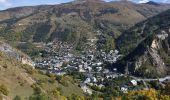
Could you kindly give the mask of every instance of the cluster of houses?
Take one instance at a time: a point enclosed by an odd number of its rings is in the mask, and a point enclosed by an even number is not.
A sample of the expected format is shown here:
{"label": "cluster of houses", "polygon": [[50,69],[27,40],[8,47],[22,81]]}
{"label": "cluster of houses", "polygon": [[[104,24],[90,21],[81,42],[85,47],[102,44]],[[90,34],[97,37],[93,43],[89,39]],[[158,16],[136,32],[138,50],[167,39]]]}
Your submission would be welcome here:
{"label": "cluster of houses", "polygon": [[122,86],[120,88],[123,93],[128,93],[129,88],[132,87],[139,85],[138,84],[137,80],[131,80],[131,81],[126,84],[125,84]]}
{"label": "cluster of houses", "polygon": [[[106,81],[107,80],[114,80],[116,78],[124,76],[122,75],[124,74],[119,74],[113,73],[107,74],[107,73],[103,75],[102,74],[98,74],[96,77],[92,75],[87,77],[81,84],[82,85],[80,85],[84,92],[89,94],[93,94],[92,93],[94,90],[90,87],[94,86],[98,88],[99,89],[101,89],[107,87],[108,82],[107,84]],[[139,85],[143,85],[144,84],[140,81],[133,79],[130,80],[130,81],[126,83],[119,86],[121,92],[122,91],[124,93],[128,93],[128,91],[133,90],[140,90],[144,88],[141,87],[140,89]]]}
{"label": "cluster of houses", "polygon": [[[95,52],[87,51],[83,52],[81,55],[75,56],[75,55],[71,53],[71,48],[63,46],[60,46],[60,50],[53,53],[51,52],[54,51],[53,44],[47,44],[46,50],[47,56],[42,59],[36,61],[36,64],[37,68],[45,69],[53,73],[60,75],[62,71],[63,75],[65,72],[65,70],[73,70],[81,73],[100,72],[104,72],[106,73],[110,71],[104,68],[104,64],[107,62],[112,63],[117,61],[121,56],[117,50],[111,50],[108,54],[105,52],[101,50],[94,53]],[[52,47],[53,49],[51,49]]]}
{"label": "cluster of houses", "polygon": [[[88,50],[82,51],[81,54],[74,54],[72,46],[67,43],[57,42],[54,42],[46,44],[43,45],[45,49],[44,49],[46,52],[45,56],[41,59],[35,61],[36,67],[37,68],[41,69],[46,70],[51,73],[55,73],[57,75],[63,75],[67,74],[67,72],[73,71],[78,73],[82,73],[85,77],[85,79],[81,79],[81,81],[80,86],[85,93],[92,94],[94,90],[90,87],[95,86],[101,89],[101,88],[106,87],[107,83],[106,84],[105,80],[111,80],[120,77],[125,76],[122,74],[118,74],[116,68],[112,70],[106,68],[105,65],[109,63],[114,63],[123,56],[121,55],[120,55],[118,50],[110,50],[110,52],[106,52],[103,50],[98,50],[94,52],[95,51]],[[132,79],[132,80],[128,82],[128,83],[121,86],[119,86],[121,91],[124,93],[127,93],[130,89],[131,91],[131,87],[138,87],[138,80],[136,80]],[[93,43],[95,40],[91,42]]]}
{"label": "cluster of houses", "polygon": [[[76,56],[72,53],[73,49],[73,46],[70,44],[66,42],[62,42],[57,40],[53,40],[55,41],[46,44],[42,44],[44,45],[40,47],[43,47],[46,52],[46,57],[43,57],[43,59],[35,62],[38,67],[45,68],[43,67],[47,68],[47,66],[51,68],[48,69],[56,69],[61,67],[63,63],[67,63],[68,65],[64,67],[68,68],[73,67],[77,69],[78,69],[79,72],[86,72],[86,71],[90,72],[94,69],[91,67],[96,67],[98,72],[102,70],[102,67],[105,62],[109,62],[112,63],[117,61],[121,56],[118,50],[112,50],[108,53],[107,54],[104,50],[96,51],[95,52],[91,50],[83,51],[81,55],[76,55]],[[94,44],[94,42],[90,42],[92,44]]]}
{"label": "cluster of houses", "polygon": [[[96,45],[95,45],[98,40],[97,38],[93,38],[91,39],[87,39],[88,43],[85,45],[87,45],[86,49],[79,54],[75,54],[73,48],[72,49],[73,46],[65,42],[63,42],[57,41],[57,40],[47,44],[43,45],[46,52],[46,56],[41,59],[35,61],[36,65],[37,68],[44,69],[50,72],[50,73],[54,73],[58,75],[62,75],[67,74],[67,72],[73,71],[78,73],[82,73],[85,77],[85,81],[83,78],[80,85],[84,92],[89,94],[93,94],[92,93],[93,90],[89,87],[94,86],[96,86],[100,88],[105,87],[105,79],[110,79],[115,78],[121,76],[121,75],[116,73],[117,69],[111,70],[105,68],[105,65],[109,63],[114,63],[123,55],[120,55],[118,50],[110,50],[110,52],[106,52],[105,50],[96,50]],[[101,35],[102,33],[99,31],[97,31],[97,36]]]}
{"label": "cluster of houses", "polygon": [[[53,41],[55,42],[48,43],[43,45],[46,52],[45,56],[41,59],[35,61],[36,66],[37,68],[46,70],[51,73],[55,73],[57,75],[64,75],[68,73],[66,72],[70,72],[72,71],[83,74],[85,77],[85,79],[81,79],[80,86],[84,92],[88,94],[92,94],[94,90],[90,87],[94,86],[99,88],[100,89],[106,87],[107,83],[105,82],[107,79],[110,80],[123,76],[123,74],[118,74],[116,68],[112,70],[106,68],[105,65],[109,63],[111,64],[114,63],[122,57],[119,52],[118,50],[110,50],[110,52],[106,52],[103,50],[98,50],[94,51],[96,47],[92,45],[89,46],[93,49],[88,49],[83,51],[82,50],[80,54],[75,54],[74,51],[73,46],[67,43],[65,43],[58,41]],[[131,80],[130,82],[124,85],[120,86],[120,90],[124,93],[127,93],[129,89],[129,87],[138,85],[138,82],[135,80]],[[95,39],[90,39],[88,44],[94,44],[97,40]]]}
{"label": "cluster of houses", "polygon": [[[67,71],[75,71],[79,73],[83,73],[86,77],[86,80],[82,80],[82,89],[87,90],[89,94],[91,93],[89,88],[87,87],[90,86],[95,85],[100,87],[101,89],[104,85],[103,86],[102,81],[104,81],[104,78],[113,78],[119,76],[117,75],[108,69],[104,67],[107,61],[107,63],[112,63],[117,61],[121,56],[118,50],[112,50],[109,52],[108,53],[103,50],[96,51],[96,52],[88,50],[84,51],[82,51],[82,53],[78,55],[73,54],[72,51],[72,46],[68,45],[66,44],[68,43],[54,42],[53,43],[49,43],[45,45],[46,56],[41,59],[35,61],[36,66],[37,68],[46,70],[51,73],[54,73],[58,75],[62,75],[67,74]],[[103,73],[105,74],[100,74]]]}

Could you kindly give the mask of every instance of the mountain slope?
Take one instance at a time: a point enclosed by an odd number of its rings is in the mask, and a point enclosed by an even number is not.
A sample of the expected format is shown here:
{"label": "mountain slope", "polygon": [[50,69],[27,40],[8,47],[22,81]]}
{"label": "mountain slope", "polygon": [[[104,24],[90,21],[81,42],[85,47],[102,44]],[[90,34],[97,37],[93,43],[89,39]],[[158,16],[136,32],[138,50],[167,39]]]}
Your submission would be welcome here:
{"label": "mountain slope", "polygon": [[[17,50],[13,48],[9,45],[8,44],[1,41],[0,44],[0,99],[2,95],[2,97],[8,99],[6,100],[11,100],[16,96],[22,97],[21,98],[22,100],[26,100],[31,97],[37,97],[42,95],[46,95],[44,96],[51,98],[51,100],[56,100],[57,97],[59,99],[57,100],[62,100],[67,97],[68,97],[72,94],[75,93],[79,96],[83,96],[83,91],[78,86],[74,80],[68,76],[61,76],[59,81],[55,78],[58,76],[52,74],[48,74],[44,72],[39,71],[35,69],[34,70],[34,66],[29,66],[32,65],[30,58],[26,55],[18,50]],[[54,91],[58,94],[53,94],[53,92]],[[39,91],[38,93],[37,95],[37,91]],[[23,57],[24,59],[21,58]]]}
{"label": "mountain slope", "polygon": [[33,89],[29,86],[32,84],[30,84],[26,81],[25,80],[21,75],[25,72],[25,70],[21,68],[21,64],[20,64],[15,60],[6,56],[5,54],[1,53],[0,54],[0,83],[1,85],[5,85],[7,88],[9,92],[8,97],[11,99],[17,95],[22,96],[22,98],[28,97],[33,94]]}
{"label": "mountain slope", "polygon": [[117,41],[118,47],[125,56],[125,57],[116,64],[114,65],[118,65],[120,71],[125,71],[123,72],[128,73],[140,76],[149,77],[158,77],[167,75],[170,70],[169,67],[170,63],[169,62],[170,59],[169,52],[170,41],[169,43],[170,35],[170,10],[166,10],[168,11],[162,13],[147,20],[137,24],[133,27],[125,32]]}
{"label": "mountain slope", "polygon": [[[139,23],[135,25],[128,30],[125,31],[117,40],[117,44],[119,44],[118,47],[122,52],[122,53],[126,54],[131,51],[142,41],[151,34],[152,34],[159,29],[168,27],[169,23],[169,20],[170,16],[168,12],[169,12],[169,10],[167,11],[162,13],[156,16],[150,18],[145,21]],[[128,44],[128,48],[127,46]],[[124,48],[125,46],[125,50]]]}
{"label": "mountain slope", "polygon": [[108,3],[106,2],[102,2],[99,0],[85,0],[83,1],[74,1],[69,3],[57,5],[43,6],[29,7],[13,8],[0,12],[0,20],[1,32],[0,36],[2,36],[6,39],[10,41],[39,42],[44,42],[51,41],[57,38],[58,39],[64,41],[70,41],[76,44],[81,40],[85,38],[94,38],[97,30],[99,30],[108,35],[114,39],[120,35],[122,31],[130,27],[136,23],[146,19],[147,18],[157,14],[169,8],[169,5],[162,5],[164,4],[158,6],[145,4],[135,4],[131,2],[112,2]]}

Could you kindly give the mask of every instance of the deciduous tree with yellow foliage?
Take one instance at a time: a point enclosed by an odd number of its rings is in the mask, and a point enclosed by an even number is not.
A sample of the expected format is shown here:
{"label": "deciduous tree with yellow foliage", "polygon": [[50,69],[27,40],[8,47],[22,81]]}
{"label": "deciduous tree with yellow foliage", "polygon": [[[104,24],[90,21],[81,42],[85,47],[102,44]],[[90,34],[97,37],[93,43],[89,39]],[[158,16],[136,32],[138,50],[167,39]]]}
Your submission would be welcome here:
{"label": "deciduous tree with yellow foliage", "polygon": [[145,90],[135,91],[131,91],[123,96],[118,98],[114,98],[111,100],[170,100],[170,96],[166,95],[160,94],[160,92],[159,92],[154,89],[148,89],[150,90]]}

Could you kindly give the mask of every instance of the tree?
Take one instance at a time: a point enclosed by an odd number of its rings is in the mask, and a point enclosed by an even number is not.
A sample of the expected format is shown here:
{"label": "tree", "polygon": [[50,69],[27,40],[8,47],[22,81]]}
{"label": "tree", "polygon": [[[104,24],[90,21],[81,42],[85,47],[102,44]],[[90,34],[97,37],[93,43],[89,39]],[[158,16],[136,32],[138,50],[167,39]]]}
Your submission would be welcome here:
{"label": "tree", "polygon": [[77,96],[76,94],[72,94],[66,99],[71,100],[85,100],[85,97],[83,96]]}
{"label": "tree", "polygon": [[0,96],[0,100],[3,100],[3,98],[1,94]]}
{"label": "tree", "polygon": [[34,94],[41,94],[42,91],[41,90],[39,87],[35,87],[34,90]]}
{"label": "tree", "polygon": [[0,93],[1,93],[7,96],[9,93],[9,92],[6,86],[4,85],[0,85]]}
{"label": "tree", "polygon": [[62,77],[63,76],[56,75],[56,79],[59,83],[61,81]]}
{"label": "tree", "polygon": [[21,100],[21,97],[17,95],[13,100]]}
{"label": "tree", "polygon": [[53,82],[54,84],[56,80],[56,76],[51,76],[49,82],[53,84]]}
{"label": "tree", "polygon": [[145,90],[135,91],[131,91],[120,98],[123,100],[169,100],[170,98],[170,96],[161,94],[157,91],[153,89],[148,89],[150,90]]}
{"label": "tree", "polygon": [[115,49],[115,42],[113,38],[109,36],[108,37],[107,35],[106,40],[104,47],[107,52],[109,52],[111,50]]}
{"label": "tree", "polygon": [[55,90],[50,91],[50,93],[53,97],[58,98],[60,97],[60,93],[57,89],[53,89]]}
{"label": "tree", "polygon": [[166,95],[170,95],[170,82],[169,83],[168,82],[163,90],[162,88],[162,93]]}
{"label": "tree", "polygon": [[29,100],[49,100],[49,97],[47,95],[43,94],[37,94],[39,95],[34,95],[29,97]]}

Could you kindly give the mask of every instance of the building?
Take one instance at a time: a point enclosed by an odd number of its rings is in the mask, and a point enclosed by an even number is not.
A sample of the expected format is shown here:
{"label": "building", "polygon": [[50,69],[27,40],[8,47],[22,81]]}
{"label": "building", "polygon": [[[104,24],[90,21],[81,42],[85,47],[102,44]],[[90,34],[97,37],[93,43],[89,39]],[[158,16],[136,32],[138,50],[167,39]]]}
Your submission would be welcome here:
{"label": "building", "polygon": [[124,93],[128,93],[128,88],[126,87],[121,87],[121,91]]}
{"label": "building", "polygon": [[90,94],[91,95],[92,94],[92,90],[85,85],[87,84],[82,84],[80,85],[82,90],[86,93]]}
{"label": "building", "polygon": [[133,86],[137,86],[137,81],[136,80],[132,80],[130,81]]}

